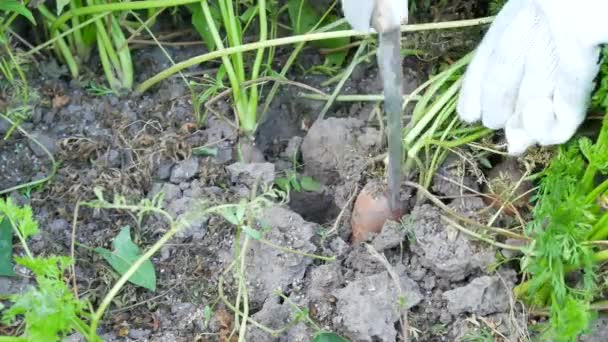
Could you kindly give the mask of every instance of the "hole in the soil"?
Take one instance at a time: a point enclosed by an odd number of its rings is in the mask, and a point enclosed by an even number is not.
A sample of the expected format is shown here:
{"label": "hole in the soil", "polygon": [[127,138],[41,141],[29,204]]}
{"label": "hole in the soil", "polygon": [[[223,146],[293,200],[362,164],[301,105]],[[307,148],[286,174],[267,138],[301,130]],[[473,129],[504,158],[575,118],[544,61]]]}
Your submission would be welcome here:
{"label": "hole in the soil", "polygon": [[292,210],[301,215],[304,220],[320,224],[324,224],[332,221],[339,213],[339,208],[334,204],[333,197],[326,193],[308,192],[294,192],[296,191],[290,193],[290,199],[289,206]]}

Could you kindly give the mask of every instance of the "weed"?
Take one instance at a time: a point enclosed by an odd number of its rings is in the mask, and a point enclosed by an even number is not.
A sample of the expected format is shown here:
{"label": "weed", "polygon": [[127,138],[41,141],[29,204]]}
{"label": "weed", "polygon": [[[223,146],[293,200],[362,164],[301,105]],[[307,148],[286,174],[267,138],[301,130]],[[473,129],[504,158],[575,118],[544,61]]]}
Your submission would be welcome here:
{"label": "weed", "polygon": [[[0,53],[0,71],[9,83],[22,96],[24,104],[28,102],[28,84],[27,79],[21,65],[22,64],[21,57],[14,54],[10,45],[10,40],[7,35],[11,23],[19,16],[25,17],[32,25],[37,25],[33,15],[24,4],[16,0],[5,0],[0,3],[0,12],[4,12],[0,17],[0,45],[6,54],[5,56]],[[19,76],[19,83],[15,77],[15,73]]]}
{"label": "weed", "polygon": [[[87,317],[86,310],[89,304],[76,298],[63,279],[64,273],[73,262],[71,258],[60,256],[52,256],[44,258],[33,256],[27,244],[27,239],[38,234],[38,223],[34,220],[31,206],[19,207],[9,199],[0,201],[0,221],[6,222],[20,241],[26,257],[15,257],[15,261],[20,265],[28,269],[34,274],[37,286],[30,289],[23,293],[12,295],[8,298],[12,304],[2,314],[2,324],[13,325],[19,317],[23,317],[24,325],[23,334],[15,341],[58,341],[75,330],[86,336],[91,336],[91,341],[97,340],[87,331],[83,318]],[[12,234],[3,234],[4,242],[0,251],[4,259],[0,261],[5,265],[10,265],[12,245]]]}
{"label": "weed", "polygon": [[286,192],[288,197],[291,190],[294,190],[298,192],[305,191],[317,192],[321,190],[322,185],[309,176],[300,176],[297,171],[298,165],[296,156],[298,155],[294,153],[293,162],[293,169],[285,171],[285,177],[278,177],[275,179],[275,183],[282,191]]}
{"label": "weed", "polygon": [[[258,87],[254,83],[248,91],[242,88],[242,84],[248,79],[254,80],[259,77],[265,49],[261,46],[256,53],[250,76],[246,77],[246,69],[243,53],[237,53],[229,57],[221,57],[231,86],[235,109],[241,132],[248,136],[256,129],[257,121]],[[219,11],[226,34],[229,47],[235,47],[243,45],[243,38],[244,30],[241,18],[238,14],[238,3],[224,0],[218,1]],[[215,22],[211,8],[206,0],[200,4],[209,33],[218,49],[224,49],[224,43],[220,37],[219,30]],[[268,36],[266,0],[259,0],[256,8],[259,24],[259,42],[264,42]]]}
{"label": "weed", "polygon": [[90,82],[88,86],[85,88],[87,92],[88,93],[94,96],[100,96],[117,95],[117,92],[111,88],[106,86],[100,85],[94,82]]}
{"label": "weed", "polygon": [[491,331],[487,328],[484,327],[470,331],[464,336],[462,337],[461,341],[464,342],[493,342],[495,341],[494,337]]}
{"label": "weed", "polygon": [[[597,176],[608,174],[608,115],[603,121],[601,129],[595,143],[586,137],[578,138],[559,148],[558,153],[549,166],[542,174],[534,210],[534,219],[526,229],[526,234],[534,240],[522,262],[522,269],[530,275],[530,279],[516,287],[516,294],[537,307],[547,307],[550,315],[550,324],[545,331],[547,338],[558,341],[574,341],[578,336],[586,331],[595,314],[591,308],[593,300],[601,293],[602,281],[599,264],[608,259],[607,252],[596,249],[595,241],[605,240],[608,236],[608,215],[602,206],[601,198],[605,195],[608,189],[608,181],[596,182]],[[606,106],[606,84],[603,79],[593,98],[596,105]],[[602,77],[606,78],[606,67],[602,66]],[[575,281],[570,280],[574,273]]]}

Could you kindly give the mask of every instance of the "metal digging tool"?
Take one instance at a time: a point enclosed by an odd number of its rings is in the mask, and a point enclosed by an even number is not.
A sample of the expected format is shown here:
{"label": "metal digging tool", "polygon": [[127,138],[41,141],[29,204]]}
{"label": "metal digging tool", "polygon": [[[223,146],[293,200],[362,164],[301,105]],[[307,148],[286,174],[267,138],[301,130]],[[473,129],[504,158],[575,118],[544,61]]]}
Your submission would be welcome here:
{"label": "metal digging tool", "polygon": [[402,91],[403,75],[400,52],[401,48],[400,40],[401,36],[400,27],[398,26],[387,31],[383,31],[379,30],[379,41],[378,62],[383,83],[384,101],[384,110],[387,116],[388,154],[388,196],[390,208],[395,219],[401,218],[402,210],[400,198],[400,187],[402,179],[402,168],[403,150],[401,138],[402,126],[402,120],[401,116],[403,101]]}

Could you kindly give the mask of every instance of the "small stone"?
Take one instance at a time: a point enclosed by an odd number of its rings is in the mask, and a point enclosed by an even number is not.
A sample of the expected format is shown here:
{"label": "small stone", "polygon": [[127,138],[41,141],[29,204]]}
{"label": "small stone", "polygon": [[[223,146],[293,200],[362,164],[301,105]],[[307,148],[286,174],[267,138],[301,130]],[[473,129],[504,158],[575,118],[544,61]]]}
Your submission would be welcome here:
{"label": "small stone", "polygon": [[334,253],[339,256],[345,254],[349,249],[349,244],[339,237],[336,237],[331,241],[329,246]]}
{"label": "small stone", "polygon": [[155,176],[160,180],[169,180],[169,179],[171,175],[171,171],[174,165],[173,161],[167,160],[163,160],[158,167],[157,167]]}
{"label": "small stone", "polygon": [[402,243],[405,238],[405,229],[397,222],[389,220],[384,224],[380,233],[373,239],[372,246],[379,252],[389,249],[397,247]]}
{"label": "small stone", "polygon": [[[400,319],[400,310],[397,304],[400,300],[398,291],[387,271],[373,275],[351,282],[343,288],[334,291],[334,295],[337,299],[336,314],[333,320],[335,325],[342,328],[346,336],[355,341],[395,341],[397,334],[395,323]],[[418,304],[422,299],[422,295],[418,292],[416,284],[410,279],[406,277],[401,277],[401,285],[406,306],[402,309],[408,309]]]}
{"label": "small stone", "polygon": [[180,162],[174,166],[171,172],[170,181],[175,184],[183,183],[193,178],[196,174],[198,172],[199,162],[197,158],[192,158]]}
{"label": "small stone", "polygon": [[448,324],[452,322],[452,316],[449,312],[445,312],[445,311],[440,314],[440,318],[439,319],[442,324]]}
{"label": "small stone", "polygon": [[64,219],[57,219],[53,221],[49,224],[49,228],[52,233],[57,234],[64,232],[70,228],[70,224]]}
{"label": "small stone", "polygon": [[509,306],[509,297],[510,289],[505,288],[504,284],[498,276],[482,276],[471,281],[468,285],[448,291],[444,292],[443,296],[448,302],[447,307],[449,312],[453,315],[458,315],[464,313],[469,313],[481,315],[486,315],[507,310]]}
{"label": "small stone", "polygon": [[227,167],[227,170],[230,175],[231,182],[245,185],[251,188],[258,179],[260,186],[271,185],[275,178],[275,166],[271,163],[246,163],[238,162],[232,164]]}
{"label": "small stone", "polygon": [[40,132],[36,132],[32,134],[33,138],[39,143],[34,142],[34,140],[28,140],[29,147],[36,156],[40,158],[47,156],[47,154],[44,150],[39,144],[43,146],[53,155],[57,152],[57,148],[55,140],[48,135],[44,133]]}
{"label": "small stone", "polygon": [[182,190],[177,185],[169,183],[165,183],[162,188],[161,190],[163,193],[165,202],[170,202],[176,199],[177,198],[181,197],[182,193]]}

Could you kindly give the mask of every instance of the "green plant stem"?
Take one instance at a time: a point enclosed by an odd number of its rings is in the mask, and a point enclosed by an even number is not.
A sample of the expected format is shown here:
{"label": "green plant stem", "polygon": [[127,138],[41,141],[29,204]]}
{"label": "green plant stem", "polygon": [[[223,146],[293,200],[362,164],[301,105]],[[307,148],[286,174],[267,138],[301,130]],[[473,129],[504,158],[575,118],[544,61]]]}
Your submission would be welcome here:
{"label": "green plant stem", "polygon": [[595,223],[589,235],[587,240],[593,241],[597,241],[605,239],[608,235],[608,214],[603,214],[599,220]]}
{"label": "green plant stem", "polygon": [[25,91],[22,91],[24,96],[23,101],[25,103],[29,102],[29,97],[27,89],[28,89],[28,80],[19,64],[16,59],[10,48],[8,42],[5,46],[6,51],[9,56],[14,67],[17,71],[17,73],[23,83],[22,89],[25,89]]}
{"label": "green plant stem", "polygon": [[[236,113],[239,118],[239,123],[241,124],[245,121],[243,117],[246,113],[247,108],[246,101],[243,97],[241,85],[241,81],[239,81],[239,76],[234,67],[232,62],[226,53],[220,56],[226,70],[233,92],[233,98],[236,109]],[[216,26],[211,15],[211,12],[207,0],[201,1],[202,10],[209,27],[210,32],[219,51],[226,50],[230,49],[225,49],[217,27]],[[251,130],[255,127],[247,127]],[[180,64],[176,64],[171,69]],[[181,71],[179,68],[176,72]]]}
{"label": "green plant stem", "polygon": [[[87,49],[83,39],[83,35],[80,29],[76,29],[73,33],[74,41],[76,50],[81,62],[85,61],[88,56],[88,49]],[[82,7],[81,1],[77,0],[70,0],[70,8],[77,8]],[[80,23],[80,19],[77,15],[71,19],[72,27],[77,27]]]}
{"label": "green plant stem", "polygon": [[[258,95],[258,86],[254,84],[250,90],[249,99],[249,103],[247,119],[253,122],[246,122],[245,127],[253,127],[255,131],[257,124],[257,114],[259,98]],[[266,0],[258,0],[258,18],[260,25],[258,42],[264,42],[268,39],[268,34],[266,10]],[[251,80],[256,80],[259,76],[264,54],[264,48],[258,49],[252,70]]]}
{"label": "green plant stem", "polygon": [[428,139],[427,142],[429,144],[433,144],[445,148],[455,148],[467,144],[471,142],[476,141],[483,137],[487,136],[493,133],[493,130],[486,128],[477,131],[471,134],[455,140],[446,141],[442,141],[433,139]]}
{"label": "green plant stem", "polygon": [[[218,282],[218,295],[221,299],[224,304],[237,315],[243,316],[239,309],[234,306],[225,296],[223,290],[223,283],[224,281],[223,276],[220,276]],[[263,331],[273,336],[276,336],[282,331],[278,330],[274,330],[267,327],[257,322],[249,317],[247,317],[246,320],[253,325]]]}
{"label": "green plant stem", "polygon": [[64,24],[74,16],[81,16],[100,13],[101,12],[119,12],[133,10],[151,9],[156,8],[173,7],[200,2],[202,0],[147,0],[143,1],[124,2],[114,3],[110,3],[88,6],[75,9],[71,9],[60,16],[53,24],[51,28],[52,30],[56,30]]}
{"label": "green plant stem", "polygon": [[[279,74],[282,77],[286,77],[285,76],[290,69],[293,64],[296,60],[299,54],[304,47],[306,42],[299,42],[295,47],[283,66]],[[312,33],[320,33],[328,31],[333,29],[344,23],[344,20],[338,20],[330,24],[316,30],[315,29],[329,13],[329,9],[314,27]],[[276,83],[271,87],[271,89],[266,97],[266,98],[262,112],[262,116],[266,114],[269,107],[275,95],[278,90],[280,84]],[[269,48],[274,49],[275,45]],[[263,117],[259,120],[263,122]],[[276,38],[272,39],[276,41]]]}
{"label": "green plant stem", "polygon": [[354,58],[345,71],[342,78],[338,84],[337,84],[332,93],[319,114],[316,120],[323,120],[325,115],[329,110],[333,104],[335,100],[340,93],[344,85],[358,64],[358,55],[362,54],[367,45],[365,41],[361,43],[361,44],[355,53]]}
{"label": "green plant stem", "polygon": [[[426,127],[435,117],[443,108],[449,101],[455,97],[460,87],[461,79],[453,83],[439,98],[424,114],[420,119],[404,137],[404,141],[406,145],[410,145],[413,141],[418,139],[420,134]],[[433,133],[435,132],[426,131],[426,133]]]}
{"label": "green plant stem", "polygon": [[[590,192],[588,194],[585,198],[585,203],[590,204],[594,202],[597,198],[599,196],[603,193],[608,190],[608,179],[606,180],[605,180],[598,186]],[[594,168],[596,173],[597,169],[595,168]],[[593,174],[594,178],[595,174]]]}
{"label": "green plant stem", "polygon": [[[218,2],[226,31],[229,46],[237,46],[241,45],[241,35],[242,35],[239,18],[236,17],[234,11],[234,3],[230,0],[219,0]],[[241,82],[245,80],[245,75],[243,55],[241,54],[235,54],[231,56],[238,80]]]}
{"label": "green plant stem", "polygon": [[[384,101],[384,95],[380,94],[377,95],[373,94],[363,94],[359,95],[338,95],[334,101],[339,102],[380,102]],[[322,101],[326,101],[330,99],[331,95],[325,95],[317,94],[306,93],[298,95],[306,99]],[[419,96],[404,95],[403,100],[411,101],[412,100],[416,100],[420,98]]]}
{"label": "green plant stem", "polygon": [[241,250],[241,254],[240,267],[238,268],[239,286],[242,290],[240,291],[242,295],[243,299],[243,308],[242,315],[243,319],[240,325],[239,332],[239,342],[245,342],[246,335],[247,319],[249,316],[249,305],[247,283],[245,274],[246,264],[246,258],[247,248],[250,240],[246,233],[245,235]]}
{"label": "green plant stem", "polygon": [[522,252],[522,247],[515,246],[501,243],[465,228],[461,225],[452,220],[447,217],[442,215],[441,218],[454,228],[462,232],[463,233],[481,241],[485,242],[495,247],[508,250]]}
{"label": "green plant stem", "polygon": [[0,336],[0,342],[29,342],[28,338],[9,336]]}
{"label": "green plant stem", "polygon": [[179,221],[172,225],[172,227],[151,247],[133,263],[127,271],[123,274],[106,295],[97,309],[92,316],[90,325],[89,334],[91,336],[96,333],[97,328],[102,318],[104,313],[114,298],[134,273],[138,270],[141,265],[153,255],[177,233],[189,223],[183,221]]}
{"label": "green plant stem", "polygon": [[[66,31],[60,33],[55,36],[51,39],[25,52],[23,56],[29,56],[37,53],[43,49],[53,44],[58,40],[64,38],[72,33],[77,30],[92,24],[97,20],[105,16],[110,12],[104,12],[93,17]],[[41,7],[39,10],[43,13]]]}
{"label": "green plant stem", "polygon": [[[514,288],[514,293],[516,298],[520,298],[528,292],[531,285],[532,280],[528,280],[521,283]],[[598,264],[603,263],[608,261],[608,250],[604,250],[599,252],[594,253],[592,257],[594,262]],[[543,288],[542,295],[541,297],[545,297],[544,302],[548,297],[548,293],[551,288],[547,288],[550,274],[548,273],[542,273],[540,281],[542,283],[546,283]],[[578,269],[578,266],[570,265],[564,265],[564,276]]]}
{"label": "green plant stem", "polygon": [[[364,36],[368,34],[352,30],[344,30],[342,31],[337,31],[307,34],[281,38],[259,42],[251,43],[229,48],[222,49],[191,58],[166,69],[139,85],[136,89],[137,93],[142,93],[159,82],[182,70],[214,59],[233,54],[274,46],[279,46],[311,41],[345,37]],[[413,25],[407,25],[402,27],[402,32],[412,32],[474,26],[483,25],[491,23],[494,17],[487,17],[485,18],[437,23],[433,23]]]}
{"label": "green plant stem", "polygon": [[[60,35],[58,29],[50,29],[52,40],[57,42],[56,46],[64,60],[70,71],[72,77],[77,78],[79,74],[79,68],[77,63],[64,38],[64,37],[69,35],[68,34]],[[40,5],[38,9],[44,18],[51,23],[57,22],[55,17],[44,5]]]}

